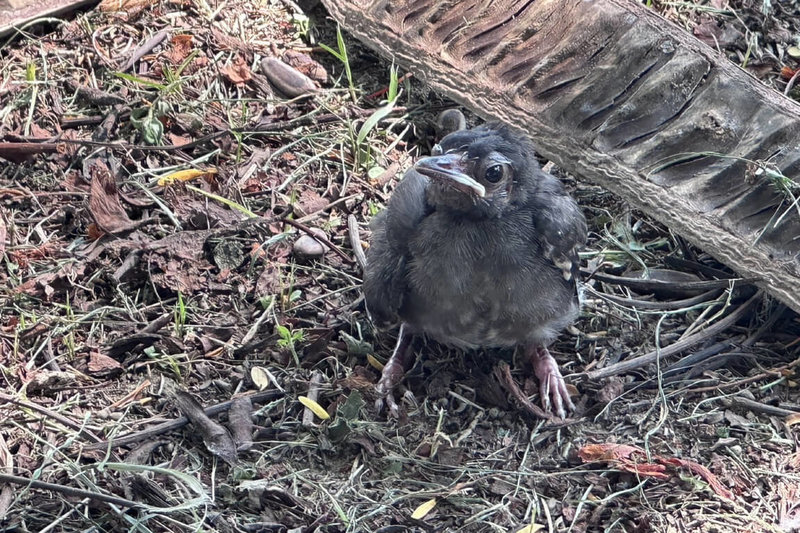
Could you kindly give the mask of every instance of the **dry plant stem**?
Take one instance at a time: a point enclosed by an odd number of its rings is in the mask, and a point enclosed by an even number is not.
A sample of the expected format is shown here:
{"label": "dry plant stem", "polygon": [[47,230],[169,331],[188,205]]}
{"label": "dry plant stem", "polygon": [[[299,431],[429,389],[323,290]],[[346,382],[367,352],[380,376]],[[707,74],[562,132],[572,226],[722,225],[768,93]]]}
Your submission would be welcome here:
{"label": "dry plant stem", "polygon": [[349,264],[353,263],[352,259],[336,245],[326,238],[316,234],[307,226],[294,220],[283,218],[281,221],[294,227],[304,232],[319,242],[319,243],[327,246]]}
{"label": "dry plant stem", "polygon": [[652,291],[660,289],[679,288],[683,290],[703,290],[705,291],[722,288],[727,288],[734,282],[739,285],[744,285],[751,284],[759,280],[755,278],[736,278],[675,283],[655,280],[617,276],[599,272],[593,272],[582,267],[581,274],[589,279],[595,279],[600,281],[619,285],[642,291]]}
{"label": "dry plant stem", "polygon": [[800,74],[800,69],[798,69],[793,75],[788,82],[786,87],[783,94],[788,96]]}
{"label": "dry plant stem", "polygon": [[613,303],[634,308],[640,310],[666,311],[682,309],[694,306],[704,302],[710,301],[718,297],[722,293],[723,289],[713,289],[697,296],[681,300],[659,301],[654,301],[626,298],[611,294],[600,292],[588,286],[586,288],[594,295]]}
{"label": "dry plant stem", "polygon": [[397,175],[402,165],[399,162],[395,161],[379,176],[375,180],[373,184],[375,188],[382,189],[391,179]]}
{"label": "dry plant stem", "polygon": [[772,377],[778,377],[782,376],[784,372],[800,365],[800,358],[789,364],[779,367],[778,369],[766,371],[740,380],[706,387],[694,388],[684,390],[684,394],[700,394],[713,391],[742,388],[748,384]]}
{"label": "dry plant stem", "polygon": [[47,367],[51,370],[56,372],[60,372],[61,370],[53,351],[52,342],[52,338],[48,338],[46,347],[43,351],[43,355],[46,361]]}
{"label": "dry plant stem", "polygon": [[[256,131],[261,132],[278,131],[316,124],[337,123],[342,121],[342,119],[368,117],[374,113],[375,109],[366,109],[356,108],[344,113],[335,114],[333,113],[319,114],[311,116],[307,115],[288,121],[276,122],[260,125]],[[395,106],[386,118],[406,114],[407,107]],[[243,129],[240,133],[247,133]]]}
{"label": "dry plant stem", "polygon": [[261,314],[242,338],[241,342],[239,344],[243,346],[247,345],[254,338],[264,321],[270,317],[273,310],[270,304]]}
{"label": "dry plant stem", "polygon": [[31,402],[14,398],[13,396],[0,392],[0,401],[6,402],[30,409],[43,414],[49,417],[65,426],[78,432],[79,435],[96,442],[103,442],[100,438],[90,431],[84,428],[79,424],[68,418],[60,414]]}
{"label": "dry plant stem", "polygon": [[160,31],[148,39],[134,51],[129,59],[121,69],[122,73],[128,70],[140,59],[149,53],[166,39],[169,35],[167,31]]}
{"label": "dry plant stem", "polygon": [[354,215],[350,214],[348,217],[348,231],[350,243],[357,262],[361,268],[362,271],[365,270],[367,262],[365,254],[361,244],[357,219]]}
{"label": "dry plant stem", "polygon": [[746,398],[738,396],[732,396],[727,398],[723,399],[723,403],[729,403],[734,406],[741,407],[745,409],[763,413],[770,416],[788,417],[789,416],[798,414],[798,411],[783,408],[769,405]]}
{"label": "dry plant stem", "polygon": [[522,407],[524,411],[535,417],[551,421],[558,421],[560,420],[548,413],[538,406],[532,403],[520,389],[513,378],[510,367],[506,362],[499,362],[494,371],[496,377],[503,386]]}
{"label": "dry plant stem", "polygon": [[87,498],[92,500],[104,502],[123,507],[132,508],[141,506],[141,503],[122,498],[57,484],[50,483],[6,474],[0,474],[0,482],[15,484],[20,486],[52,491],[56,492],[69,496],[80,498]]}
{"label": "dry plant stem", "polygon": [[772,377],[779,377],[785,375],[785,372],[794,368],[800,366],[800,357],[794,361],[788,364],[773,370],[769,370],[737,381],[706,387],[689,389],[685,390],[685,393],[705,393],[710,391],[714,391],[735,388],[741,388],[750,383],[755,382]]}
{"label": "dry plant stem", "polygon": [[77,96],[86,101],[92,104],[100,106],[113,105],[118,105],[127,103],[126,99],[120,96],[88,86],[83,85],[74,80],[68,80],[67,85],[76,92]]}
{"label": "dry plant stem", "polygon": [[664,377],[688,370],[693,369],[698,365],[706,360],[718,355],[722,352],[730,349],[744,338],[742,336],[716,343],[700,350],[693,352],[674,363],[665,369],[663,372]]}
{"label": "dry plant stem", "polygon": [[[109,441],[102,441],[84,446],[84,450],[92,450],[123,446],[135,443],[181,428],[189,423],[188,417],[182,416],[173,420],[159,424],[153,427],[126,435],[121,437],[113,438]],[[248,395],[252,402],[256,403],[275,398],[283,395],[283,392],[271,390],[258,392]],[[204,413],[209,416],[214,416],[229,409],[234,400],[229,400],[204,409]]]}
{"label": "dry plant stem", "polygon": [[55,153],[65,153],[64,145],[60,143],[45,143],[17,142],[2,142],[0,145],[0,159],[3,159],[14,162],[22,162],[27,158],[36,154]]}
{"label": "dry plant stem", "polygon": [[150,380],[147,379],[135,387],[135,389],[119,400],[108,406],[112,409],[116,409],[123,405],[127,405],[128,403],[133,401],[141,392],[147,388],[152,384]]}
{"label": "dry plant stem", "polygon": [[[664,371],[664,375],[677,370],[683,370],[693,367],[714,356],[739,344],[743,348],[750,348],[766,333],[771,331],[777,321],[787,309],[785,305],[779,303],[769,315],[768,319],[753,333],[745,338],[741,336],[728,339],[686,356],[679,360]],[[780,370],[767,372],[731,383],[717,385],[700,389],[691,389],[686,392],[698,392],[702,390],[713,390],[725,388],[729,388],[734,385],[741,386],[750,382],[781,374],[782,371],[791,367],[786,365]]]}
{"label": "dry plant stem", "polygon": [[[271,123],[255,131],[245,128],[227,129],[214,132],[189,142],[179,145],[150,145],[70,139],[60,139],[55,143],[50,143],[49,151],[64,151],[63,145],[68,144],[92,147],[103,147],[126,152],[131,150],[164,152],[179,151],[195,147],[233,133],[240,134],[267,134],[273,131],[282,131],[306,125],[337,122],[342,120],[342,115],[326,114],[313,117],[303,117],[294,120]],[[42,144],[34,142],[38,140],[45,142],[52,140],[26,137],[31,143],[29,150],[38,150],[34,153],[39,153],[46,150],[41,148]],[[355,117],[368,116],[375,111],[371,109],[359,109],[352,113]],[[395,107],[389,116],[403,115],[406,111],[405,107]],[[9,150],[16,150],[22,143],[1,143],[0,148],[4,145],[12,145]]]}
{"label": "dry plant stem", "polygon": [[739,320],[754,304],[762,298],[762,291],[758,290],[751,298],[730,314],[715,324],[700,332],[659,350],[655,350],[647,354],[617,363],[601,369],[577,375],[591,380],[595,380],[609,377],[628,372],[635,369],[640,368],[654,362],[660,357],[666,357],[676,354],[710,338],[722,332]]}
{"label": "dry plant stem", "polygon": [[[318,404],[318,401],[322,379],[322,375],[320,371],[314,370],[311,377],[307,397]],[[303,413],[302,422],[303,426],[310,427],[314,427],[314,413],[306,406]]]}

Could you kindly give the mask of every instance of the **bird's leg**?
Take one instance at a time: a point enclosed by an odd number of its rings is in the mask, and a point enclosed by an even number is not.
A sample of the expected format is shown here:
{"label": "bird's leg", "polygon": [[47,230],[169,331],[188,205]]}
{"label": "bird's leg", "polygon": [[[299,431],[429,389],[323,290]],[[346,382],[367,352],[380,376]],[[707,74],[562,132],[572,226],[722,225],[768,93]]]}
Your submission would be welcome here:
{"label": "bird's leg", "polygon": [[564,380],[556,362],[545,346],[534,345],[527,347],[526,351],[531,359],[534,371],[539,381],[543,408],[547,411],[551,411],[551,400],[552,402],[552,412],[564,419],[567,410],[571,411],[575,409]]}
{"label": "bird's leg", "polygon": [[413,334],[404,322],[400,328],[397,343],[393,352],[383,369],[381,377],[376,387],[379,398],[376,402],[376,407],[379,412],[382,410],[384,399],[388,407],[389,414],[394,417],[397,417],[399,413],[399,408],[393,395],[393,390],[401,380],[405,374],[408,368],[413,362],[413,357],[410,357],[411,353]]}

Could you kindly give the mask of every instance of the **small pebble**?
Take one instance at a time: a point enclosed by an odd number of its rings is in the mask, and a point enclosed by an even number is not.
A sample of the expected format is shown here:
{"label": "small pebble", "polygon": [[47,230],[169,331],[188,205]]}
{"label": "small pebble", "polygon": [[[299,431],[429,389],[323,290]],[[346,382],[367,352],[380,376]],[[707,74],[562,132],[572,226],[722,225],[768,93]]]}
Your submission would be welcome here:
{"label": "small pebble", "polygon": [[314,82],[308,77],[291,66],[276,58],[265,58],[261,63],[261,68],[264,73],[271,84],[287,97],[293,98],[307,94],[313,93],[316,89]]}
{"label": "small pebble", "polygon": [[[293,253],[299,258],[308,260],[321,258],[327,251],[328,247],[320,243],[312,237],[306,234],[302,234],[295,242],[293,246]],[[313,233],[321,237],[326,237],[325,232],[318,228],[312,228]]]}

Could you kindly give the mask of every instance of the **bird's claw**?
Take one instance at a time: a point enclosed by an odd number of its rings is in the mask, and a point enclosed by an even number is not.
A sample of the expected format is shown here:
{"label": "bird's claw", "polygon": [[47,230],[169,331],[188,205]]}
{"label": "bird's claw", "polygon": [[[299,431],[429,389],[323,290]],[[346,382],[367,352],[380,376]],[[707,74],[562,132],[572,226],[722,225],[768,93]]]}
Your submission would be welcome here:
{"label": "bird's claw", "polygon": [[399,407],[394,397],[393,391],[394,387],[390,379],[382,378],[376,386],[376,391],[379,397],[375,402],[375,406],[378,413],[382,413],[385,406],[387,409],[387,415],[391,418],[399,418]]}
{"label": "bird's claw", "polygon": [[565,382],[559,371],[549,374],[541,382],[541,388],[542,406],[545,411],[552,412],[562,419],[566,418],[567,413],[575,410],[575,406],[571,399]]}
{"label": "bird's claw", "polygon": [[[387,394],[382,394],[375,402],[376,411],[381,414],[386,406],[387,412],[387,416],[395,419],[399,418],[399,407],[390,390]],[[381,392],[379,389],[379,395]]]}
{"label": "bird's claw", "polygon": [[533,360],[534,372],[539,380],[542,405],[545,411],[552,412],[564,420],[567,413],[575,410],[575,406],[570,397],[569,391],[558,367],[557,363],[547,349],[539,347],[534,353]]}

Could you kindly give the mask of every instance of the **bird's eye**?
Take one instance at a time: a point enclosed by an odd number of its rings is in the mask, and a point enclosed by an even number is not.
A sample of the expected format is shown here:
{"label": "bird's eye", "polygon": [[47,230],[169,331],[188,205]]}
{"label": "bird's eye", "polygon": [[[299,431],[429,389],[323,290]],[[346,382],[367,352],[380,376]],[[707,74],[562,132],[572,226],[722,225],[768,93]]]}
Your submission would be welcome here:
{"label": "bird's eye", "polygon": [[431,155],[435,156],[440,155],[444,152],[440,144],[439,145],[438,143],[433,146],[431,151]]}
{"label": "bird's eye", "polygon": [[504,169],[502,165],[494,165],[486,169],[484,177],[487,182],[492,183],[497,183],[503,178],[504,174]]}

